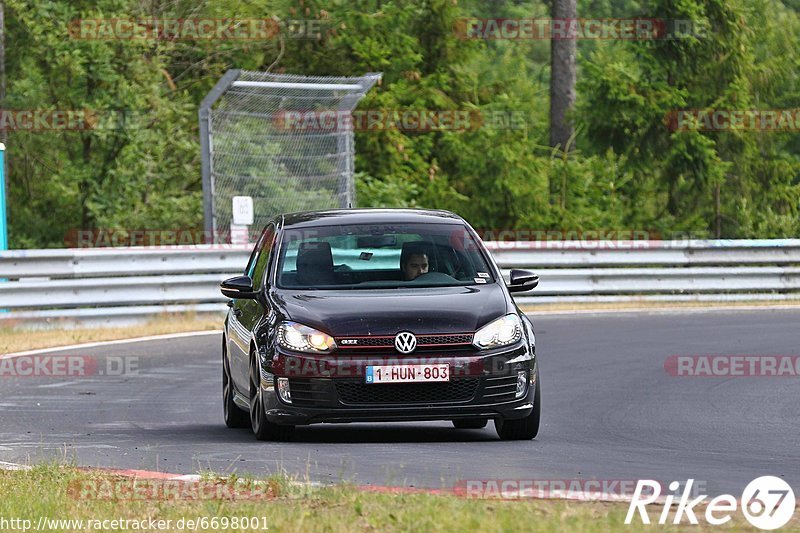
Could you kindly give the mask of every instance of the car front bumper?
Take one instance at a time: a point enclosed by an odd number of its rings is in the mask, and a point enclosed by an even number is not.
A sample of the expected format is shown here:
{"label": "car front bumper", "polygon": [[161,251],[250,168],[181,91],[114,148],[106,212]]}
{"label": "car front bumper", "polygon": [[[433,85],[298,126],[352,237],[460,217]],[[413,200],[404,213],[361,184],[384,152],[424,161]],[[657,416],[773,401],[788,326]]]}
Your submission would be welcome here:
{"label": "car front bumper", "polygon": [[[527,346],[522,345],[510,350],[460,356],[441,354],[420,356],[419,360],[447,361],[451,367],[451,381],[439,383],[408,383],[366,384],[363,371],[368,364],[387,364],[387,358],[383,356],[347,360],[347,371],[342,373],[342,359],[330,358],[322,365],[322,357],[290,354],[294,361],[287,365],[286,354],[276,353],[271,362],[280,364],[267,364],[262,367],[262,395],[267,418],[270,423],[285,425],[302,425],[325,422],[329,423],[450,420],[471,418],[514,419],[524,418],[532,412],[537,373],[535,356]],[[277,381],[280,377],[288,379],[292,402],[288,403],[277,395]],[[521,397],[515,396],[518,372],[525,372],[528,385]],[[411,364],[411,360],[406,358],[389,364]]]}

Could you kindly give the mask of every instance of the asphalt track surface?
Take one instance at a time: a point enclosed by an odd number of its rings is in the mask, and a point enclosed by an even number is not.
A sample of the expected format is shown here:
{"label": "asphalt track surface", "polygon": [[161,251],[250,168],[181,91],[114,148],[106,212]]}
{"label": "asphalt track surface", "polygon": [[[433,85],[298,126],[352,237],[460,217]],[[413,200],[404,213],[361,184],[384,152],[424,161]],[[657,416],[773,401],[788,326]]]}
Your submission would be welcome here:
{"label": "asphalt track surface", "polygon": [[674,354],[745,354],[800,355],[800,310],[765,310],[587,315],[534,316],[543,390],[543,428],[535,441],[502,442],[497,439],[492,422],[483,430],[455,430],[449,422],[323,425],[300,427],[293,443],[257,443],[249,430],[229,430],[222,423],[220,335],[113,345],[52,353],[88,355],[102,359],[110,356],[138,362],[138,374],[63,378],[47,377],[0,377],[0,462],[33,463],[48,460],[73,461],[80,465],[155,470],[185,474],[207,471],[270,474],[280,471],[319,482],[350,481],[367,484],[444,488],[462,480],[513,479],[685,480],[691,477],[705,484],[708,494],[739,493],[750,480],[763,475],[781,476],[798,492],[800,481],[799,377],[673,377],[663,368],[666,358]]}

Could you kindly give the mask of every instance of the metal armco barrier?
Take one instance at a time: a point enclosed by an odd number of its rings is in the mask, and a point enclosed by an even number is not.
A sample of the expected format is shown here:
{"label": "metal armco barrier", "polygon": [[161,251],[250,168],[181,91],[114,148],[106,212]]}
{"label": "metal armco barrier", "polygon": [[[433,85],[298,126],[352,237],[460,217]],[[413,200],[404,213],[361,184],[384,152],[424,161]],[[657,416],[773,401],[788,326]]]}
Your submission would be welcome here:
{"label": "metal armco barrier", "polygon": [[[510,268],[523,268],[538,272],[541,282],[534,291],[515,296],[520,304],[564,302],[658,300],[663,301],[787,300],[800,298],[800,239],[777,240],[639,241],[546,241],[486,243],[507,279]],[[83,322],[116,323],[146,318],[165,312],[224,313],[226,300],[218,291],[219,281],[242,272],[250,253],[250,246],[209,245],[190,247],[70,249],[56,250],[17,250],[0,252],[0,286],[0,321],[51,322],[61,319],[73,319]]]}

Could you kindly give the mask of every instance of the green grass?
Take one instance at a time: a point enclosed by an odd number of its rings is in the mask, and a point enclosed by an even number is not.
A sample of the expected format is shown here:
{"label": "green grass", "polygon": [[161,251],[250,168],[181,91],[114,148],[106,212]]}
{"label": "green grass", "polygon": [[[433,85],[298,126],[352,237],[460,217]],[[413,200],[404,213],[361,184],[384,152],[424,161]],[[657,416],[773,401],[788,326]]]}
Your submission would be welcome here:
{"label": "green grass", "polygon": [[7,321],[0,322],[0,354],[91,342],[116,340],[155,335],[206,330],[222,330],[224,317],[199,317],[193,314],[182,314],[163,314],[141,324],[127,326],[79,328],[59,328],[57,323],[48,329],[38,329],[34,331],[27,329],[24,324],[15,325]]}
{"label": "green grass", "polygon": [[[209,474],[202,475],[202,482],[246,488],[257,482],[267,497],[259,500],[221,499],[156,501],[144,498],[96,499],[77,496],[74,487],[98,486],[103,481],[109,486],[118,481],[128,487],[132,481],[111,474],[55,465],[41,465],[27,471],[0,471],[0,519],[30,520],[33,529],[40,518],[84,520],[142,519],[171,520],[175,532],[178,520],[207,518],[209,528],[195,527],[195,531],[211,531],[212,517],[244,517],[259,518],[258,528],[223,528],[219,523],[214,530],[235,531],[263,531],[260,526],[265,525],[272,531],[312,532],[317,531],[488,531],[598,531],[675,530],[675,526],[624,526],[627,503],[574,502],[542,500],[509,501],[468,499],[446,494],[365,492],[351,485],[339,485],[323,488],[311,488],[284,477],[275,477],[260,481],[250,479],[238,480],[234,477],[222,479]],[[733,522],[719,529],[730,531],[743,529],[743,518],[736,516]],[[49,531],[79,531],[75,524],[71,527],[54,527]],[[649,515],[656,520],[658,511],[654,509]],[[694,526],[694,531],[712,528]]]}

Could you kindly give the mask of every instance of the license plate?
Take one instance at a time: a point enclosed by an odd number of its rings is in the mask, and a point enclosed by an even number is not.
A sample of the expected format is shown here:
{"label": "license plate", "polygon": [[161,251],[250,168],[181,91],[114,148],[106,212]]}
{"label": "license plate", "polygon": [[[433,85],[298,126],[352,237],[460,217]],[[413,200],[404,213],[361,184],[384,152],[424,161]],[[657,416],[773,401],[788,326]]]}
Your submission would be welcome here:
{"label": "license plate", "polygon": [[424,382],[448,382],[450,379],[450,369],[449,364],[420,364],[416,365],[388,365],[382,366],[378,365],[366,367],[366,384],[383,383],[401,383]]}

